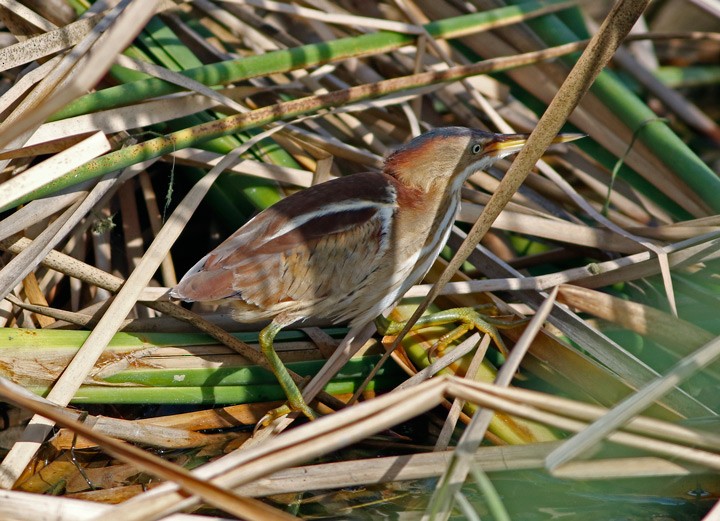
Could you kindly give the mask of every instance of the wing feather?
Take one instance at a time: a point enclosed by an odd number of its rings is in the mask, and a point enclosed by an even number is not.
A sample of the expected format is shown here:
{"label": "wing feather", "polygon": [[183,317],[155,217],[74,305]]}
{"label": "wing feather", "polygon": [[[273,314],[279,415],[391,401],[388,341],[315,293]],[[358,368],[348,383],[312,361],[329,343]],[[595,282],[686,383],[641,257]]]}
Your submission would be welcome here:
{"label": "wing feather", "polygon": [[205,301],[237,298],[261,310],[298,308],[294,312],[315,306],[332,296],[350,294],[372,274],[390,241],[392,215],[396,208],[395,180],[383,174],[367,173],[354,175],[324,183],[290,196],[256,216],[196,265],[181,281],[173,292],[173,296],[187,300]]}

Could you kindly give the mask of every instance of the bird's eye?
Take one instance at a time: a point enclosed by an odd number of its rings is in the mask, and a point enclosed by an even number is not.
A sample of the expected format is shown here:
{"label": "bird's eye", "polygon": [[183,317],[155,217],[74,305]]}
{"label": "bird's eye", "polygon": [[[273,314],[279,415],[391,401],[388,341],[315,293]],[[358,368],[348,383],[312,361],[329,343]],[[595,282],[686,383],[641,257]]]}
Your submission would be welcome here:
{"label": "bird's eye", "polygon": [[481,152],[483,148],[480,144],[475,144],[472,148],[472,152],[473,154],[477,154]]}

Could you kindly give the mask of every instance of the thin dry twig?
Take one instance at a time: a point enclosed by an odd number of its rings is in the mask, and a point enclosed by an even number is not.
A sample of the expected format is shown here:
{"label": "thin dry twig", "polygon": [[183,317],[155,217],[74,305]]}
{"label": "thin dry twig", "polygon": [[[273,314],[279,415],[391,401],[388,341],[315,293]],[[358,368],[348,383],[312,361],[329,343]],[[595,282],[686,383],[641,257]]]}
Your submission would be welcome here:
{"label": "thin dry twig", "polygon": [[[644,10],[648,2],[633,2],[621,1],[616,4],[586,48],[541,119],[491,199],[480,218],[470,231],[468,237],[447,267],[436,284],[436,289],[427,296],[399,336],[398,343],[436,295],[438,289],[448,282],[489,229],[491,225],[551,142],[580,100]],[[436,493],[430,502],[431,506],[424,517],[428,518],[432,510],[441,519],[449,518],[453,496],[465,480],[468,469],[467,462],[459,464],[448,470],[441,482],[448,486],[446,491],[443,486],[437,488],[443,493]],[[474,440],[473,451],[481,440]]]}

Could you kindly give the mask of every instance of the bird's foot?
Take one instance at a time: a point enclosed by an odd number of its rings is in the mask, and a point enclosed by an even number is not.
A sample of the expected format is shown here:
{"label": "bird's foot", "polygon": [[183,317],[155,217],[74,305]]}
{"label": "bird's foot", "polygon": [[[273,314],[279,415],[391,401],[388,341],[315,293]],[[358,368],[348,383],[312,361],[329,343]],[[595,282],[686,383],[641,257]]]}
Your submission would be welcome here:
{"label": "bird's foot", "polygon": [[254,436],[260,428],[266,428],[271,425],[274,421],[287,415],[292,412],[290,408],[287,404],[281,406],[270,410],[257,422],[253,431]]}
{"label": "bird's foot", "polygon": [[310,420],[316,419],[317,415],[301,398],[299,404],[298,402],[285,404],[269,411],[259,420],[254,429],[253,434],[261,428],[265,428],[272,424],[276,420],[285,416],[293,412],[300,412]]}
{"label": "bird's foot", "polygon": [[[498,332],[498,328],[506,328],[515,326],[523,322],[501,320],[484,314],[474,308],[464,307],[466,308],[454,308],[423,316],[413,325],[412,330],[455,323],[461,323],[457,327],[441,336],[427,354],[430,359],[436,355],[442,356],[447,346],[464,335],[468,331],[475,329],[490,336],[504,357],[508,355],[508,350]],[[376,321],[377,328],[383,335],[398,335],[406,323],[387,320],[384,317]]]}

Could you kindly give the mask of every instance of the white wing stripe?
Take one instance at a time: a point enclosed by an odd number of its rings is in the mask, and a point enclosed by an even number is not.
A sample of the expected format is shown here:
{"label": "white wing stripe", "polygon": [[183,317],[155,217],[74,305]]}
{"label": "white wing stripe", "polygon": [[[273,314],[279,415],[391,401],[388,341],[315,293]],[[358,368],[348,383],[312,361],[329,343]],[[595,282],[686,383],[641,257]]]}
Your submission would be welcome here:
{"label": "white wing stripe", "polygon": [[290,220],[273,234],[265,237],[263,243],[269,242],[298,228],[314,219],[337,213],[349,211],[359,211],[373,208],[382,211],[385,209],[390,209],[394,210],[396,206],[394,203],[380,203],[372,201],[362,200],[353,200],[349,201],[330,204],[317,211],[305,213]]}

